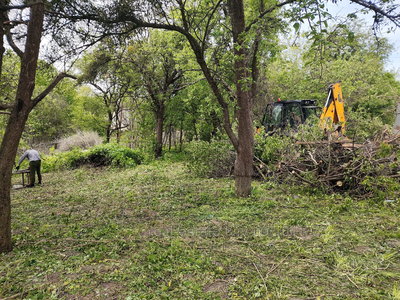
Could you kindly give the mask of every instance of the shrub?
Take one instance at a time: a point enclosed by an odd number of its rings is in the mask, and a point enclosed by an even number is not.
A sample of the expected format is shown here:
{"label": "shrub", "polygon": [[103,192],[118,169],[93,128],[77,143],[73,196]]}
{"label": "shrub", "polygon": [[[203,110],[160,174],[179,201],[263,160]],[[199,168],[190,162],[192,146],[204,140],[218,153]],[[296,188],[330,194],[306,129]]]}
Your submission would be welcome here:
{"label": "shrub", "polygon": [[48,156],[44,158],[43,165],[43,172],[64,169],[71,169],[79,167],[83,165],[88,165],[96,167],[104,166],[127,167],[132,167],[140,164],[143,160],[143,156],[138,151],[122,146],[115,144],[106,144],[102,145],[99,145],[87,150],[75,149],[69,151]]}
{"label": "shrub", "polygon": [[85,162],[85,152],[80,149],[76,148],[70,151],[59,153],[47,156],[43,156],[42,167],[44,172],[52,171],[57,170],[77,168]]}
{"label": "shrub", "polygon": [[233,168],[235,159],[235,152],[234,152],[231,144],[227,141],[214,141],[210,142],[200,141],[194,141],[187,146],[186,151],[190,160],[187,165],[190,172],[200,177],[221,177],[228,176]]}
{"label": "shrub", "polygon": [[129,148],[115,144],[105,144],[94,147],[88,151],[86,158],[86,163],[90,164],[94,166],[106,166],[110,165],[118,167],[128,167],[135,166],[139,164],[143,161],[143,156],[139,152]]}
{"label": "shrub", "polygon": [[71,136],[63,138],[58,141],[58,150],[61,151],[69,151],[75,148],[87,149],[93,147],[102,143],[102,139],[97,132],[92,132],[78,131],[77,133]]}
{"label": "shrub", "polygon": [[255,156],[262,160],[266,164],[271,166],[280,160],[285,158],[291,145],[291,140],[288,136],[275,135],[271,136],[257,135],[255,137]]}
{"label": "shrub", "polygon": [[379,200],[383,200],[392,198],[396,199],[399,195],[400,187],[400,183],[398,179],[385,176],[366,176],[361,183],[362,187],[365,189],[365,194],[371,195],[374,199]]}

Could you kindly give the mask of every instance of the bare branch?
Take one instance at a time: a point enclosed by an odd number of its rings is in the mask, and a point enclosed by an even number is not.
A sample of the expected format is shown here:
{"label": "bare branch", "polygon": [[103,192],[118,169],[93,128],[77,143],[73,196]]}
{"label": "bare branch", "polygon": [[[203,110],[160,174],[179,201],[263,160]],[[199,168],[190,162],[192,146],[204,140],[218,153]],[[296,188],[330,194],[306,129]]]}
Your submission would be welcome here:
{"label": "bare branch", "polygon": [[374,3],[370,1],[362,0],[351,0],[351,2],[358,4],[373,11],[378,15],[386,18],[398,27],[400,27],[400,13],[398,14],[392,14],[393,11],[394,13],[396,9],[400,7],[398,4],[386,10],[385,10],[381,7],[378,6]]}
{"label": "bare branch", "polygon": [[12,36],[11,31],[10,33],[9,29],[6,35],[8,44],[19,57],[22,58],[24,54],[22,50],[15,44],[13,39]]}

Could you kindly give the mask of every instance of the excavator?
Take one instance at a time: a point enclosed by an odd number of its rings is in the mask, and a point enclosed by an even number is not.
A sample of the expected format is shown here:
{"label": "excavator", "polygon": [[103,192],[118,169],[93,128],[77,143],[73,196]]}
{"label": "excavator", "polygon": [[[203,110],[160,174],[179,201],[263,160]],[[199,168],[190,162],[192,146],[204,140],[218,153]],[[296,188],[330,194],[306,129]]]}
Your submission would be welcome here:
{"label": "excavator", "polygon": [[[311,116],[318,116],[318,112],[321,108],[316,105],[316,100],[283,100],[278,99],[278,101],[267,105],[265,111],[263,118],[261,123],[264,127],[267,134],[274,134],[275,132],[282,131],[286,129],[296,129],[299,125],[304,123]],[[325,105],[319,118],[319,126],[325,131],[335,132],[339,135],[344,135],[346,122],[344,111],[344,103],[341,86],[341,82],[337,82],[329,86],[327,99]]]}

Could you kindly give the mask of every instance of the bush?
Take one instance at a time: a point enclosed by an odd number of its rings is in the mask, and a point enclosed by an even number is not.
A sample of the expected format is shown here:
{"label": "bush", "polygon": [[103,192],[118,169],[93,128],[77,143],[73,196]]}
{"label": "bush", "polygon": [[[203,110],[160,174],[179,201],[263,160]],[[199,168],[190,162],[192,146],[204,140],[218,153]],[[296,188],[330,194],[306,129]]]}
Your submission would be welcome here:
{"label": "bush", "polygon": [[185,150],[188,154],[190,160],[187,165],[190,172],[200,177],[221,177],[228,176],[233,168],[236,155],[231,144],[227,141],[214,141],[210,142],[200,141],[194,141],[189,144]]}
{"label": "bush", "polygon": [[274,163],[275,163],[285,158],[288,158],[288,153],[290,153],[290,149],[292,144],[292,139],[286,136],[276,135],[270,136],[266,136],[258,133],[255,137],[255,156],[260,159],[266,164],[272,167]]}
{"label": "bush", "polygon": [[58,150],[65,152],[65,151],[69,151],[75,148],[87,149],[93,147],[102,143],[102,139],[97,132],[80,131],[75,134],[71,136],[63,138],[58,141]]}
{"label": "bush", "polygon": [[70,151],[69,151],[46,156],[43,155],[43,159],[42,164],[43,172],[66,169],[71,169],[76,168],[83,164],[84,164],[86,158],[84,152],[80,149],[76,148]]}
{"label": "bush", "polygon": [[57,154],[45,157],[43,163],[43,172],[64,169],[71,169],[86,165],[97,167],[103,166],[126,167],[132,167],[140,164],[143,160],[143,156],[138,151],[122,146],[115,144],[103,144],[84,151],[76,148],[70,151]]}
{"label": "bush", "polygon": [[115,144],[103,144],[90,149],[86,157],[86,163],[95,166],[107,166],[109,165],[119,167],[130,167],[135,166],[139,164],[143,161],[143,156],[139,152],[126,147]]}

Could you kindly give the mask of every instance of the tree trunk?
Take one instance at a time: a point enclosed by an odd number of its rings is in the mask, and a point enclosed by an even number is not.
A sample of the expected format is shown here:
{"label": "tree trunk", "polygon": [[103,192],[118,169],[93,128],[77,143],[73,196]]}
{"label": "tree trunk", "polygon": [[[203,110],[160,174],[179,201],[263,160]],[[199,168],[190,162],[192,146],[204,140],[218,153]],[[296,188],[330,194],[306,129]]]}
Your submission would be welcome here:
{"label": "tree trunk", "polygon": [[107,114],[108,116],[108,122],[106,128],[106,143],[110,143],[112,131],[112,124],[113,118],[111,110],[110,112],[109,110]]}
{"label": "tree trunk", "polygon": [[0,158],[1,156],[0,165],[0,253],[10,251],[12,250],[11,235],[11,200],[10,195],[12,171],[19,143],[29,113],[29,109],[24,103],[20,103],[22,110],[18,111],[17,105],[13,110],[10,116],[2,142],[0,149]]}
{"label": "tree trunk", "polygon": [[[4,33],[5,35],[4,23],[7,18],[6,17],[6,11],[0,11],[0,81],[2,76],[2,72],[3,56],[5,51],[4,44]],[[7,3],[8,2],[4,0],[0,0],[0,7],[3,6],[5,6]]]}
{"label": "tree trunk", "polygon": [[155,154],[155,158],[158,158],[162,156],[163,135],[164,119],[165,108],[164,107],[164,103],[159,103],[155,112],[156,116],[156,137]]}
{"label": "tree trunk", "polygon": [[180,128],[179,143],[179,152],[182,152],[183,142],[183,121],[181,120]]}
{"label": "tree trunk", "polygon": [[234,69],[235,75],[236,93],[238,104],[238,140],[237,155],[235,163],[235,184],[237,196],[244,197],[249,196],[251,192],[251,183],[253,171],[253,147],[254,141],[252,119],[252,112],[251,86],[247,83],[250,76],[246,62],[247,52],[243,43],[243,37],[242,35],[245,30],[245,21],[243,4],[243,0],[231,0],[230,5],[231,21],[233,33],[233,38],[235,45],[234,50],[235,58]]}
{"label": "tree trunk", "polygon": [[169,125],[168,136],[168,149],[170,152],[172,145],[172,124]]}
{"label": "tree trunk", "polygon": [[28,26],[27,37],[25,47],[25,51],[21,62],[21,66],[15,104],[11,112],[0,148],[0,249],[0,253],[12,250],[11,235],[11,199],[10,194],[12,170],[20,139],[26,123],[28,116],[34,105],[31,100],[35,83],[36,70],[42,32],[44,12],[44,7],[43,3],[37,3],[31,7],[30,20]]}

